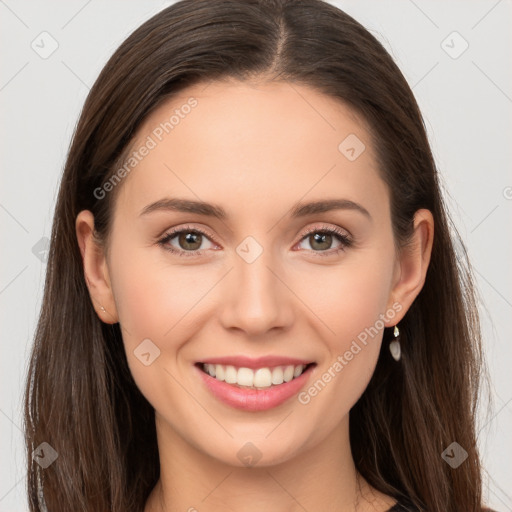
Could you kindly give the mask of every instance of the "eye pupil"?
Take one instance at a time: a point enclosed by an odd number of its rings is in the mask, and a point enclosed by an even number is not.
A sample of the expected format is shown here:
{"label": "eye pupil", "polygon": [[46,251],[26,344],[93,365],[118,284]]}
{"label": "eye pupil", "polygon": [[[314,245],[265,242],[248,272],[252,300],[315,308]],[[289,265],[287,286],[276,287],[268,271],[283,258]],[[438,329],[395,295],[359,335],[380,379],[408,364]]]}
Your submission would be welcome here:
{"label": "eye pupil", "polygon": [[179,242],[180,246],[184,249],[193,250],[197,250],[201,245],[201,233],[186,232],[179,235]]}
{"label": "eye pupil", "polygon": [[332,242],[332,235],[325,233],[315,233],[312,237],[313,241],[315,242],[310,245],[314,248],[315,244],[317,243],[324,244],[327,242],[327,247],[323,246],[319,247],[316,248],[322,250],[328,249]]}

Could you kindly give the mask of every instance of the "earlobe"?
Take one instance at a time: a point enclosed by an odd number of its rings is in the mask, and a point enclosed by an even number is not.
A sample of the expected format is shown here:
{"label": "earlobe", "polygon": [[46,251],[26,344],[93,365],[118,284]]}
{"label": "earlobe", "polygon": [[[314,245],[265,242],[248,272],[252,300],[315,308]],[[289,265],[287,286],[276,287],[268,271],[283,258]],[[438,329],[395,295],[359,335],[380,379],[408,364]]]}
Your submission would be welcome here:
{"label": "earlobe", "polygon": [[396,324],[403,318],[423,287],[425,280],[427,271],[430,261],[433,243],[434,229],[434,222],[432,213],[426,209],[420,209],[415,213],[414,220],[414,229],[411,242],[401,250],[399,258],[397,276],[391,292],[391,303],[398,303],[402,306],[399,314],[395,315],[392,322],[388,326],[392,326]]}
{"label": "earlobe", "polygon": [[94,236],[94,216],[89,210],[83,210],[77,216],[75,225],[77,238],[83,262],[84,275],[91,299],[93,305],[100,319],[104,322],[109,324],[118,323],[118,318],[109,276],[107,263],[105,253],[103,249],[98,243]]}

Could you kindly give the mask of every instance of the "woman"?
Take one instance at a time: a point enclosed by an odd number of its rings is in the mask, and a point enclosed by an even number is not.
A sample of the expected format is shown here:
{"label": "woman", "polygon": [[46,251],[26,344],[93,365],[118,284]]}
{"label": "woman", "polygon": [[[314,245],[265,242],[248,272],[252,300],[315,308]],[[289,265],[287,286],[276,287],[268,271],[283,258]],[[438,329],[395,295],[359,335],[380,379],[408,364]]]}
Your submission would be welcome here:
{"label": "woman", "polygon": [[29,502],[31,510],[140,511],[210,510],[481,511],[481,470],[476,443],[474,411],[481,365],[480,332],[470,273],[456,255],[421,114],[406,81],[384,48],[368,31],[342,11],[319,0],[185,0],[168,7],[138,28],[112,56],[91,90],[78,123],[64,172],[56,208],[43,305],[30,366],[26,400]]}

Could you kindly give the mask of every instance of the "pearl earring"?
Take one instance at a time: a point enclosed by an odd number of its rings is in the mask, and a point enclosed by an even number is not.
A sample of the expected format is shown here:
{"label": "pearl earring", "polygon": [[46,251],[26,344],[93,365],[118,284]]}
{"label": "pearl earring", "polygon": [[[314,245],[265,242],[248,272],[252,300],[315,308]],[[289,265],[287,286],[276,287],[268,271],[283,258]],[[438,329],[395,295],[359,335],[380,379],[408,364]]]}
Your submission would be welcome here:
{"label": "pearl earring", "polygon": [[100,306],[100,310],[103,312],[106,312],[105,308],[102,306]]}
{"label": "pearl earring", "polygon": [[390,342],[389,347],[392,357],[396,360],[394,361],[399,361],[401,357],[401,350],[398,326],[394,326],[394,340]]}

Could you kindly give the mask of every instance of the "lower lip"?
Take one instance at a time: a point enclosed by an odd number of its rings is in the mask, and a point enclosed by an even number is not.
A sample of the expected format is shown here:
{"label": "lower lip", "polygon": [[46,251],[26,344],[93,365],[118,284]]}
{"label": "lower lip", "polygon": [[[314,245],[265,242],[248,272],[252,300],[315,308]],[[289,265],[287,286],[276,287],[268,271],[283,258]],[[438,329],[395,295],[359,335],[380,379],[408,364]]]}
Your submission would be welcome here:
{"label": "lower lip", "polygon": [[247,411],[261,411],[270,409],[279,405],[298,393],[305,384],[316,365],[311,365],[298,377],[293,379],[289,382],[278,385],[274,385],[268,388],[256,389],[242,388],[216,379],[203,371],[198,366],[194,366],[208,388],[219,400],[228,405],[235,408]]}

